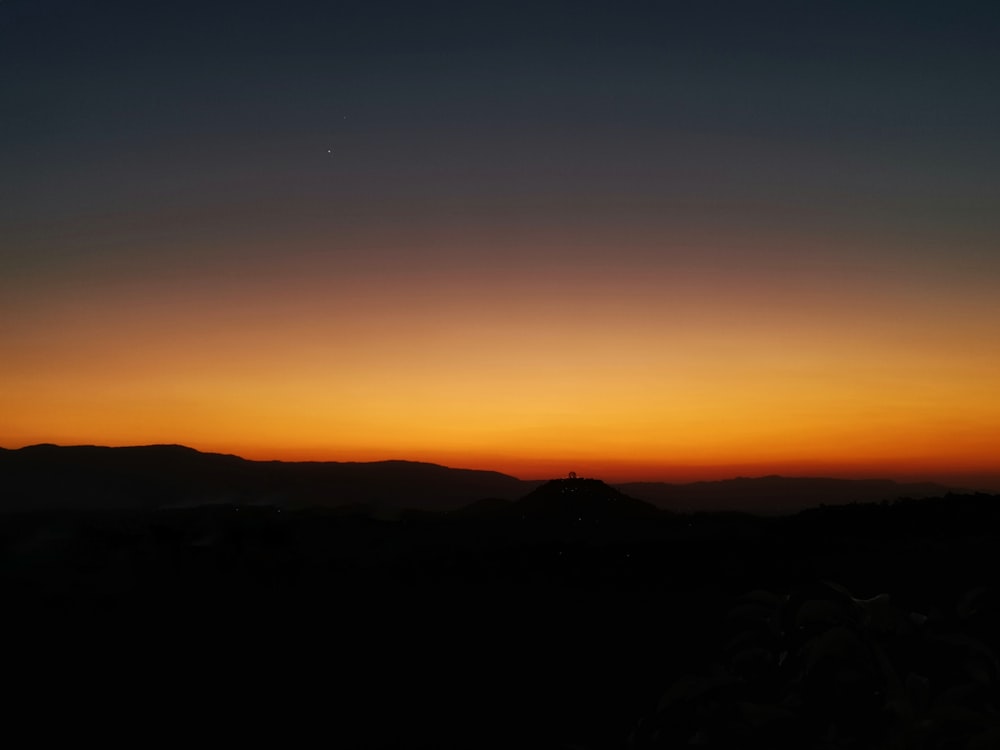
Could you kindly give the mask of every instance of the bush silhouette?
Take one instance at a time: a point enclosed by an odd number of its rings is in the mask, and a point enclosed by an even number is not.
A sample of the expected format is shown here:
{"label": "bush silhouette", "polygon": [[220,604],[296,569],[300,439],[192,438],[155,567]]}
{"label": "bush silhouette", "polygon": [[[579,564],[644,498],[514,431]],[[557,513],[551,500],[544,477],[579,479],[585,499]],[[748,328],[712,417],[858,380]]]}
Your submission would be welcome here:
{"label": "bush silhouette", "polygon": [[994,621],[999,609],[993,589],[970,590],[952,615],[936,618],[895,605],[888,593],[861,600],[836,583],[822,582],[781,593],[756,590],[735,598],[726,620],[730,637],[718,652],[719,658],[699,673],[678,678],[663,695],[653,715],[641,718],[630,739],[630,747],[670,747],[684,743],[791,748],[877,748],[1000,747],[1000,718],[997,713],[1000,670],[994,644],[974,635],[980,620]]}

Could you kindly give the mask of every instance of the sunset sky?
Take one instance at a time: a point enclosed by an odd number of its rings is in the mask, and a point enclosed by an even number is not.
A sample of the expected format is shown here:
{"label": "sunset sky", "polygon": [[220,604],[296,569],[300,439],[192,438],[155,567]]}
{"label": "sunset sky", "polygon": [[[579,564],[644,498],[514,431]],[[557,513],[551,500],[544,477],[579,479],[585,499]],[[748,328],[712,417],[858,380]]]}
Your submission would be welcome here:
{"label": "sunset sky", "polygon": [[503,471],[526,479],[576,472],[613,480],[688,480],[766,474],[933,479],[986,490],[1000,487],[1000,2],[628,2],[395,2],[6,0],[0,4],[0,445],[177,443],[259,459],[347,460],[408,459]]}

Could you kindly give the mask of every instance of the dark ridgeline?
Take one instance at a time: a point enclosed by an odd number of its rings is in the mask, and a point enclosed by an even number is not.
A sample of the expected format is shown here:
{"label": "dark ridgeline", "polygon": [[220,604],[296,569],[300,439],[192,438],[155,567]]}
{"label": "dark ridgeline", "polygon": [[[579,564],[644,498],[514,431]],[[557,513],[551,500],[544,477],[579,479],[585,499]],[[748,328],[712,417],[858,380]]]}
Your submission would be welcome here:
{"label": "dark ridgeline", "polygon": [[374,509],[412,507],[437,511],[457,508],[484,497],[516,499],[536,485],[497,472],[447,468],[433,464],[407,461],[351,462],[305,462],[251,461],[232,455],[204,453],[179,445],[120,447],[38,445],[0,452],[0,470],[5,480],[0,510],[131,509],[141,510],[221,504],[265,505],[284,508],[354,506]]}
{"label": "dark ridgeline", "polygon": [[[152,714],[157,726],[194,731],[205,723],[276,743],[320,736],[339,746],[666,748],[697,742],[733,747],[995,747],[1000,643],[1000,497],[968,494],[874,502],[832,504],[778,517],[729,512],[671,513],[593,478],[529,483],[489,472],[464,472],[423,464],[286,464],[199,453],[179,446],[121,449],[40,447],[0,452],[3,504],[0,571],[15,683],[35,679],[41,695],[62,691],[95,716]],[[763,486],[791,497],[813,486],[819,506],[834,488],[862,491],[855,483],[769,478],[710,484],[720,497],[758,499]],[[891,492],[902,486],[865,484],[864,491]]]}
{"label": "dark ridgeline", "polygon": [[905,497],[914,498],[937,497],[947,493],[968,492],[962,488],[948,487],[933,483],[899,483],[889,480],[852,480],[831,478],[766,476],[755,478],[739,478],[717,481],[706,481],[683,484],[657,483],[629,483],[617,485],[623,492],[663,508],[686,512],[736,510],[758,513],[779,514],[790,513],[824,504],[873,503]]}
{"label": "dark ridgeline", "polygon": [[[429,511],[460,510],[480,500],[517,500],[543,484],[539,481],[526,481],[496,472],[450,468],[433,464],[406,461],[352,462],[305,462],[251,461],[232,455],[204,453],[179,445],[119,447],[35,445],[17,450],[0,449],[0,467],[4,483],[0,511],[91,509],[149,509],[216,504],[262,505],[286,508],[351,506],[359,511],[388,512],[406,508]],[[683,512],[711,511],[790,512],[825,503],[876,502],[904,497],[929,497],[964,491],[932,484],[900,484],[886,480],[845,480],[814,478],[763,477],[682,484],[658,483],[632,483],[617,485],[618,492],[661,509]],[[593,480],[567,479],[551,487],[578,489],[577,505],[593,495]],[[546,508],[556,500],[539,498]]]}

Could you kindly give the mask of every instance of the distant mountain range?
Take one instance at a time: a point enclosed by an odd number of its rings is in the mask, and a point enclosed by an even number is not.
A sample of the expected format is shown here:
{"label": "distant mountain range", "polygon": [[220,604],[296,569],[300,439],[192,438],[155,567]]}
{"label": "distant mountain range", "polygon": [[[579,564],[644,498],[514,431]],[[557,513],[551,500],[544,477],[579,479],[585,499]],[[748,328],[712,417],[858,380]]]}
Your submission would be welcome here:
{"label": "distant mountain range", "polygon": [[134,508],[138,509],[215,504],[273,505],[283,507],[366,505],[375,508],[383,506],[441,510],[453,509],[485,497],[516,499],[537,486],[497,472],[447,468],[436,464],[402,461],[385,461],[365,463],[252,461],[236,456],[201,452],[179,445],[159,445],[115,448],[91,446],[62,447],[45,444],[14,450],[0,450],[0,476],[3,510],[40,509]]}
{"label": "distant mountain range", "polygon": [[905,484],[882,480],[765,477],[682,484],[656,483],[626,483],[612,488],[595,480],[552,482],[522,480],[498,472],[450,468],[434,464],[404,461],[354,462],[303,462],[251,461],[232,455],[205,453],[176,444],[127,447],[71,446],[44,444],[14,450],[0,449],[0,511],[122,509],[138,510],[215,504],[264,505],[283,507],[355,507],[376,513],[407,508],[430,511],[453,511],[472,505],[476,515],[489,508],[492,514],[534,492],[529,506],[533,512],[563,514],[571,502],[576,507],[626,508],[631,515],[648,514],[652,508],[684,512],[736,510],[782,514],[813,506],[939,496],[964,490],[929,483]]}
{"label": "distant mountain range", "polygon": [[903,498],[915,499],[941,496],[951,493],[965,494],[969,490],[930,483],[901,483],[882,479],[860,480],[767,476],[756,478],[739,478],[717,481],[707,481],[682,484],[658,483],[632,483],[616,485],[622,492],[660,507],[681,512],[728,510],[739,510],[760,513],[793,513],[804,508],[825,505],[878,502]]}

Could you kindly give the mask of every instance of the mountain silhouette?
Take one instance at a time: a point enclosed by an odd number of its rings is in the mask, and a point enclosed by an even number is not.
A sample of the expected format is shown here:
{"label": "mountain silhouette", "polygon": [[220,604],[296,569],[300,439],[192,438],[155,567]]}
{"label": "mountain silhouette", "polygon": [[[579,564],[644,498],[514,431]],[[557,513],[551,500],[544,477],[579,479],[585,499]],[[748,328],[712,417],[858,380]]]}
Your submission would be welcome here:
{"label": "mountain silhouette", "polygon": [[758,478],[740,478],[682,484],[660,483],[628,483],[616,485],[621,491],[664,509],[680,512],[696,512],[739,511],[773,513],[793,513],[802,509],[827,504],[869,503],[902,498],[921,498],[938,497],[951,493],[968,493],[967,489],[949,487],[932,483],[900,483],[889,480],[858,480],[823,478],[792,478],[772,475]]}
{"label": "mountain silhouette", "polygon": [[[312,715],[320,725],[313,730],[346,747],[666,747],[704,736],[721,746],[818,747],[832,736],[849,738],[838,746],[873,747],[867,739],[898,728],[903,739],[922,726],[928,748],[942,737],[960,737],[962,747],[994,747],[997,743],[965,741],[991,724],[1000,644],[998,498],[994,496],[952,496],[896,502],[856,503],[859,492],[899,495],[919,485],[773,477],[676,485],[641,485],[690,510],[785,501],[814,505],[812,509],[776,517],[743,513],[668,514],[644,498],[592,478],[523,482],[507,475],[400,461],[359,464],[258,462],[176,446],[113,448],[40,446],[0,452],[0,504],[6,510],[51,510],[6,514],[0,527],[0,575],[11,642],[39,644],[13,650],[27,663],[11,682],[36,674],[51,689],[51,675],[79,674],[71,696],[103,717],[108,695],[90,690],[93,674],[108,675],[136,704],[166,706],[158,721],[184,723],[171,690],[195,673],[193,698],[215,712],[223,695],[246,707],[265,697],[283,740]],[[67,670],[67,654],[93,661]],[[316,675],[329,675],[330,687],[315,690]],[[964,710],[965,729],[954,721],[953,705]],[[388,504],[425,510],[392,514]],[[201,731],[204,718],[194,716],[191,731]],[[48,653],[53,668],[38,667]]]}
{"label": "mountain silhouette", "polygon": [[739,510],[751,512],[788,513],[821,505],[941,496],[968,491],[929,483],[903,484],[885,480],[765,477],[682,484],[656,483],[628,483],[611,487],[595,479],[523,480],[498,472],[444,467],[436,464],[398,460],[371,462],[306,462],[252,461],[233,455],[201,452],[181,445],[112,447],[41,444],[14,450],[0,449],[0,511],[124,509],[143,510],[213,504],[345,508],[357,513],[389,518],[402,508],[430,511],[460,511],[468,517],[527,516],[571,519],[585,510],[592,518],[649,517],[657,509],[684,512]]}
{"label": "mountain silhouette", "polygon": [[655,506],[629,496],[597,479],[586,479],[571,478],[551,480],[540,486],[512,505],[511,512],[524,518],[575,523],[591,524],[595,522],[659,517],[662,513]]}
{"label": "mountain silhouette", "polygon": [[538,485],[496,472],[449,468],[435,464],[394,460],[367,463],[252,461],[232,455],[205,453],[179,445],[159,445],[128,447],[60,446],[45,444],[14,450],[0,450],[0,476],[4,477],[0,511],[29,510],[148,509],[219,504],[266,505],[282,507],[330,507],[351,506],[374,510],[409,507],[438,511],[458,508],[485,497],[514,500]]}

